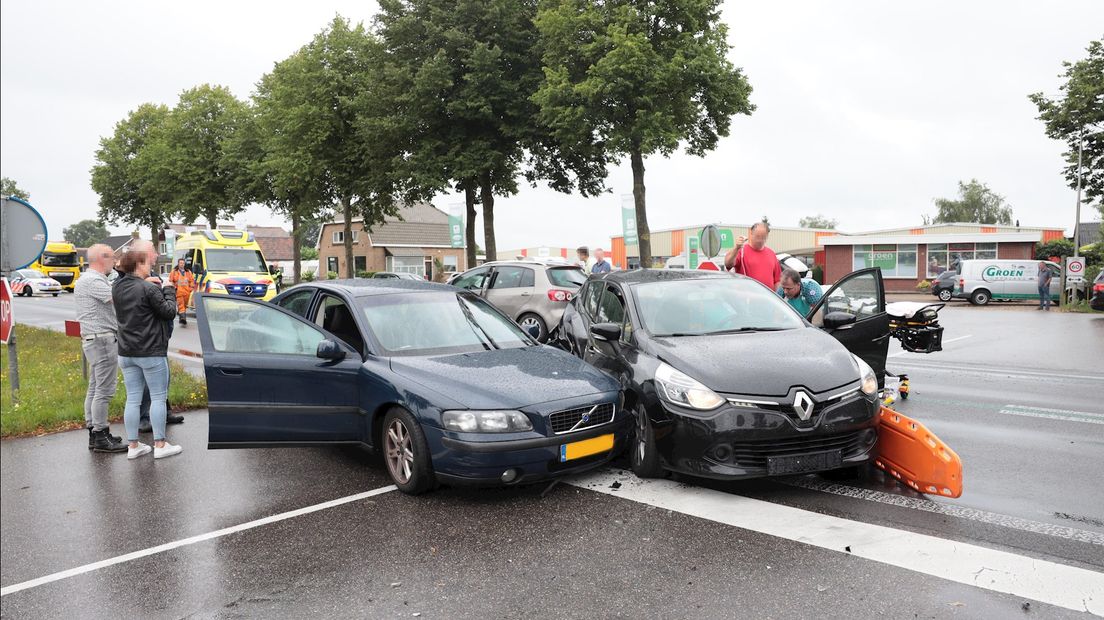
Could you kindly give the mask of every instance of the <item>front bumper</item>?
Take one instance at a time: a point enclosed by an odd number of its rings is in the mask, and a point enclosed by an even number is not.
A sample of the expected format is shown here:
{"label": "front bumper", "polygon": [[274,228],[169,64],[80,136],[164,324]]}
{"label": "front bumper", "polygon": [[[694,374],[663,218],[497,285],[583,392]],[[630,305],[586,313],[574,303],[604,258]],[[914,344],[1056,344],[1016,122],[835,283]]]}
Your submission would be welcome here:
{"label": "front bumper", "polygon": [[[613,421],[602,425],[559,435],[497,441],[470,441],[460,438],[460,434],[433,427],[423,427],[433,454],[432,458],[438,479],[445,483],[466,486],[491,486],[524,484],[584,472],[608,462],[624,448],[628,439],[631,416],[619,408]],[[609,451],[573,460],[561,461],[561,445],[601,436],[614,434],[614,446]],[[503,483],[502,474],[511,469],[516,471],[516,477],[508,483]]]}
{"label": "front bumper", "polygon": [[655,432],[657,450],[666,469],[698,477],[721,479],[748,479],[771,475],[768,463],[771,458],[800,456],[840,450],[842,467],[860,465],[872,460],[877,454],[878,402],[857,392],[818,410],[808,422],[801,422],[789,412],[762,408],[754,409],[727,404],[707,419],[680,411],[658,400],[654,401],[649,413]]}

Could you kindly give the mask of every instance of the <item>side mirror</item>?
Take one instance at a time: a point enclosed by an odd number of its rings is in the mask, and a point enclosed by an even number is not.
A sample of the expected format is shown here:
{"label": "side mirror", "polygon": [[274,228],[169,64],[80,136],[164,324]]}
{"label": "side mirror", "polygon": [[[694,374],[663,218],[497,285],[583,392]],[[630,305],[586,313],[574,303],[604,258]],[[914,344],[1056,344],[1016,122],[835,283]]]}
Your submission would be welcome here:
{"label": "side mirror", "polygon": [[614,323],[598,323],[591,326],[590,331],[595,340],[607,342],[615,342],[621,338],[621,326]]}
{"label": "side mirror", "polygon": [[856,322],[857,318],[855,315],[846,312],[839,311],[831,312],[824,315],[823,324],[826,329],[838,329],[846,325],[852,324]]}
{"label": "side mirror", "polygon": [[333,361],[342,361],[346,356],[346,352],[342,347],[332,340],[327,339],[319,342],[316,351],[316,357],[326,360]]}

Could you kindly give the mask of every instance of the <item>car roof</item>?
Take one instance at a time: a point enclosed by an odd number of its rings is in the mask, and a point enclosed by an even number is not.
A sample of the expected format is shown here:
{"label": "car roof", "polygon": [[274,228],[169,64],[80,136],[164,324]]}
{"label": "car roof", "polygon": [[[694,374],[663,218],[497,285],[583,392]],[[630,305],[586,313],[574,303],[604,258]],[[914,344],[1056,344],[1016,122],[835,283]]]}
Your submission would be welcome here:
{"label": "car roof", "polygon": [[478,267],[509,266],[539,267],[558,268],[571,268],[582,269],[578,265],[566,262],[536,259],[517,259],[513,260],[499,260],[486,262]]}
{"label": "car roof", "polygon": [[450,285],[431,282],[398,278],[376,279],[358,278],[356,279],[340,279],[310,282],[305,284],[321,289],[344,293],[353,297],[362,297],[400,293],[423,292],[450,292],[455,293],[460,290]]}
{"label": "car roof", "polygon": [[667,269],[635,269],[630,270],[610,272],[594,279],[623,284],[634,284],[655,282],[700,279],[713,279],[732,278],[733,276],[724,272],[697,270]]}

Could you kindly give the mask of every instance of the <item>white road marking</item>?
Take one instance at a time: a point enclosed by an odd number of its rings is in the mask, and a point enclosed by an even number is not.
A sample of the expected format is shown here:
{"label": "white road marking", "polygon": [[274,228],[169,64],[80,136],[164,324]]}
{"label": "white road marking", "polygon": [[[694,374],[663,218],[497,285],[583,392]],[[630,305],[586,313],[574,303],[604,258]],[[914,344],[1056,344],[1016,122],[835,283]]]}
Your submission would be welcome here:
{"label": "white road marking", "polygon": [[1001,368],[976,365],[950,364],[933,361],[919,361],[923,358],[908,358],[899,363],[927,370],[957,373],[970,373],[996,375],[1010,377],[1020,376],[1027,377],[1037,377],[1051,379],[1066,379],[1100,381],[1104,381],[1104,375],[1086,375],[1057,372],[1038,371],[1016,368]]}
{"label": "white road marking", "polygon": [[[841,518],[703,488],[685,486],[668,480],[640,480],[629,474],[612,471],[603,471],[572,479],[569,484],[594,491],[724,524],[843,553],[849,546],[851,555],[972,586],[1034,600],[1073,610],[1104,615],[1104,573],[1097,572],[941,538]],[[612,482],[620,482],[619,489],[611,488]]]}
{"label": "white road marking", "polygon": [[998,412],[1002,414],[1079,422],[1097,424],[1104,424],[1104,413],[1094,413],[1016,405],[1009,404],[1002,407]]}
{"label": "white road marking", "polygon": [[1027,532],[1104,546],[1104,533],[1096,532],[1036,521],[950,504],[941,503],[926,498],[905,496],[886,492],[829,482],[815,477],[804,477],[779,482],[792,486],[828,493],[840,496],[950,516]]}
{"label": "white road marking", "polygon": [[4,596],[64,579],[182,547],[304,515],[390,492],[396,490],[394,484],[365,492],[352,495],[259,519],[234,526],[175,541],[62,571],[24,582],[0,588],[0,596]]}
{"label": "white road marking", "polygon": [[[973,335],[966,335],[942,341],[942,344],[948,344],[970,338]],[[913,353],[908,351],[902,351],[888,355],[889,358],[893,358],[901,356],[906,354]],[[926,354],[918,353],[915,355],[924,355]]]}

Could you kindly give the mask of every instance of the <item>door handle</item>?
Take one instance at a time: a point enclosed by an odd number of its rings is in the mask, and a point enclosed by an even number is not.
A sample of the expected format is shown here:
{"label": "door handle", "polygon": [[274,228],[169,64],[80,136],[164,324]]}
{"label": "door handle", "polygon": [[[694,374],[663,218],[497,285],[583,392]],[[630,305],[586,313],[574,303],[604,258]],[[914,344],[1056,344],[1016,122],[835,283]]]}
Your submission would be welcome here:
{"label": "door handle", "polygon": [[216,365],[215,367],[219,372],[221,374],[229,376],[240,376],[243,374],[243,370],[241,366],[233,365]]}
{"label": "door handle", "polygon": [[522,293],[519,295],[523,297],[527,297],[531,296],[531,293],[525,292],[523,293]]}

